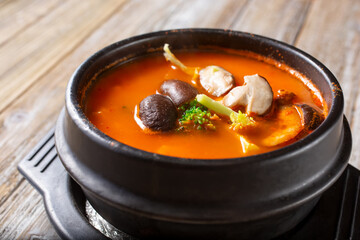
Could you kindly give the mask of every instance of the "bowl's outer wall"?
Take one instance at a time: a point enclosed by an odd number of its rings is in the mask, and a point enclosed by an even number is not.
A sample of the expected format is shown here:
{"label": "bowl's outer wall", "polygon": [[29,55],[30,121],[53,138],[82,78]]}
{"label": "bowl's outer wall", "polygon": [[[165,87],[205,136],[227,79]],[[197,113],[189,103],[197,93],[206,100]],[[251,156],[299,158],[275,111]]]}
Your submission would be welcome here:
{"label": "bowl's outer wall", "polygon": [[[252,220],[257,218],[269,216],[292,206],[300,205],[309,200],[317,198],[341,173],[346,166],[351,147],[351,135],[344,140],[343,124],[343,98],[341,90],[334,76],[320,63],[306,54],[285,44],[269,39],[244,33],[229,31],[201,29],[203,30],[183,30],[155,33],[133,38],[116,43],[95,54],[79,67],[70,81],[67,89],[65,113],[59,120],[56,132],[56,145],[63,164],[70,174],[83,188],[117,208],[147,213],[154,217],[164,217],[193,221],[227,221],[231,222]],[[250,51],[282,61],[314,81],[323,94],[330,109],[329,115],[322,125],[310,135],[294,144],[272,152],[246,158],[217,160],[182,159],[163,156],[138,150],[120,143],[103,134],[90,123],[82,111],[80,94],[93,76],[101,69],[119,59],[130,60],[134,57],[150,54],[156,50],[160,51],[164,43],[169,43],[173,49],[191,49],[207,46],[213,46]],[[349,145],[344,153],[344,141]]]}
{"label": "bowl's outer wall", "polygon": [[303,219],[308,215],[318,201],[319,197],[310,200],[302,205],[287,211],[277,214],[275,219],[273,216],[254,221],[246,222],[220,223],[205,222],[202,224],[195,224],[184,222],[173,222],[169,219],[153,219],[137,214],[130,213],[119,208],[115,208],[104,203],[102,199],[95,196],[90,192],[85,192],[86,197],[94,208],[114,226],[134,236],[144,239],[169,239],[169,235],[173,239],[202,239],[213,240],[224,239],[254,239],[258,240],[267,239],[271,239],[281,234],[294,227]]}

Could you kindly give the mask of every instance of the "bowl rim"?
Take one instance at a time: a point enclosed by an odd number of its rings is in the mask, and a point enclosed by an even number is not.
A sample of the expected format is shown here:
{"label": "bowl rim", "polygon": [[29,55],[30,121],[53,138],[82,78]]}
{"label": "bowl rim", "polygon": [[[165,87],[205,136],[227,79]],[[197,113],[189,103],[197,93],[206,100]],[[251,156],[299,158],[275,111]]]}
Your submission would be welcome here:
{"label": "bowl rim", "polygon": [[[101,49],[93,54],[82,63],[75,71],[71,77],[66,88],[65,99],[65,105],[71,119],[81,131],[85,135],[98,144],[112,151],[146,161],[153,161],[164,164],[179,165],[202,166],[212,166],[242,164],[255,163],[266,161],[280,161],[290,155],[295,155],[299,152],[311,147],[314,143],[327,135],[326,133],[331,131],[332,125],[336,123],[340,117],[343,118],[344,99],[342,90],[336,78],[326,66],[309,54],[295,47],[284,42],[263,36],[246,32],[236,31],[227,29],[207,28],[186,28],[182,29],[176,29],[157,31],[134,36],[111,44]],[[266,42],[271,45],[276,49],[280,46],[288,52],[294,52],[318,71],[324,75],[324,80],[328,83],[332,93],[332,105],[328,107],[328,115],[320,126],[307,136],[291,144],[272,151],[255,155],[242,157],[209,159],[174,157],[150,152],[133,147],[120,142],[112,138],[101,131],[90,122],[83,111],[81,104],[78,100],[77,81],[95,61],[108,53],[108,52],[120,47],[124,47],[137,41],[143,41],[154,37],[165,36],[173,34],[195,33],[193,32],[207,34],[219,34],[237,37],[251,38],[255,41],[259,41]]]}

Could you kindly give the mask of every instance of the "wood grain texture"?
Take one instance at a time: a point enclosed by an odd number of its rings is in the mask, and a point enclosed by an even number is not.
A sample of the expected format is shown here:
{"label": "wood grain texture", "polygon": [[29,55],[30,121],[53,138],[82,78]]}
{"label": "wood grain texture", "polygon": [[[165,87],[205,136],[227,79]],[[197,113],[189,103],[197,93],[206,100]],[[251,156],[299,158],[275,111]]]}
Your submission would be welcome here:
{"label": "wood grain texture", "polygon": [[231,24],[239,15],[243,9],[246,3],[246,0],[230,1],[217,1],[199,0],[194,1],[183,1],[182,5],[174,11],[170,18],[166,21],[164,21],[164,25],[160,27],[163,29],[186,28],[210,28],[229,28]]}
{"label": "wood grain texture", "polygon": [[0,8],[0,46],[14,38],[15,35],[20,33],[29,27],[34,23],[38,22],[42,18],[46,16],[51,11],[59,6],[64,1],[56,0],[44,0],[24,1],[4,1],[2,6]]}
{"label": "wood grain texture", "polygon": [[298,34],[301,29],[308,12],[308,10],[313,1],[309,0],[276,0],[272,1],[262,0],[256,0],[248,2],[246,7],[242,13],[231,26],[232,29],[258,34],[279,40],[292,44],[295,40]]}
{"label": "wood grain texture", "polygon": [[309,15],[301,33],[296,42],[296,46],[312,55],[326,65],[337,78],[340,83],[344,93],[345,101],[345,114],[350,122],[353,138],[353,146],[352,155],[349,162],[360,169],[360,151],[358,147],[360,144],[360,138],[359,134],[360,128],[360,60],[360,1],[356,0],[338,1],[330,1],[323,0],[314,2],[309,12]]}
{"label": "wood grain texture", "polygon": [[[111,43],[131,36],[148,32],[174,28],[201,27],[228,28],[260,34],[293,44],[313,55],[328,66],[338,78],[345,92],[346,106],[346,113],[351,123],[355,146],[360,144],[360,139],[356,133],[360,133],[360,99],[359,95],[360,53],[360,2],[356,0],[339,1],[335,0],[223,0],[195,0],[191,1],[173,0],[128,0],[118,1],[112,0],[70,1],[18,0],[18,1],[0,1],[0,175],[0,239],[58,239],[46,216],[40,195],[23,178],[17,171],[16,166],[55,123],[64,102],[64,93],[67,82],[75,68],[92,53]],[[351,162],[359,168],[360,164],[359,150],[354,147]],[[22,21],[15,20],[20,16],[24,16]]]}
{"label": "wood grain texture", "polygon": [[[38,141],[42,136],[36,132],[40,131],[43,134],[54,125],[58,114],[63,104],[64,92],[66,84],[72,73],[82,60],[84,60],[89,53],[87,52],[81,59],[69,65],[69,62],[63,62],[64,67],[61,69],[61,73],[57,72],[55,76],[51,76],[47,75],[43,80],[43,84],[36,84],[32,86],[28,86],[26,90],[31,92],[25,94],[12,103],[15,105],[11,107],[7,111],[3,112],[0,122],[0,137],[1,135],[0,145],[4,149],[0,154],[0,171],[4,177],[0,179],[0,192],[2,193],[0,199],[0,205],[8,196],[14,186],[16,186],[21,178],[16,172],[16,166],[19,160],[25,156],[27,151],[31,150],[31,144],[36,144],[32,140],[34,135]],[[73,35],[77,42],[82,41],[88,36],[86,35]],[[42,77],[36,75],[31,79],[27,79],[32,83]],[[7,93],[17,95],[16,89],[10,89]],[[19,104],[19,100],[28,95],[28,99]],[[46,93],[48,98],[42,98],[41,94]],[[45,71],[49,71],[48,65],[44,65]],[[62,74],[66,74],[66,77],[60,78]],[[63,56],[61,52],[58,57]],[[69,36],[66,37],[71,41]],[[99,9],[100,13],[103,9]],[[58,105],[54,106],[55,102]],[[41,128],[42,125],[46,128]],[[20,149],[18,146],[22,146]],[[67,44],[66,40],[64,43]]]}
{"label": "wood grain texture", "polygon": [[1,239],[59,239],[59,238],[52,226],[46,215],[42,198],[40,194],[36,192],[30,184],[25,181],[14,192],[1,209],[1,224],[0,233]]}
{"label": "wood grain texture", "polygon": [[100,25],[122,5],[123,1],[109,1],[94,0],[92,1],[70,1],[60,5],[45,17],[40,19],[37,23],[30,26],[16,37],[1,46],[0,65],[0,112],[13,100],[21,94],[36,81],[36,79],[43,75],[63,57],[71,51],[85,38]]}

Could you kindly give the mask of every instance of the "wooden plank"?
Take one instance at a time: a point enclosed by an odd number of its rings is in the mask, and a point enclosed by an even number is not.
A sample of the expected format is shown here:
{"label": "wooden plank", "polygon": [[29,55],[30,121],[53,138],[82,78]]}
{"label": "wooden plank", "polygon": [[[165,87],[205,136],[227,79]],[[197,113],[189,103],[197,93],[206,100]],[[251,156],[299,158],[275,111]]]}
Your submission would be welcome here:
{"label": "wooden plank", "polygon": [[184,1],[184,3],[172,13],[171,17],[166,21],[165,21],[163,26],[160,27],[163,29],[186,28],[205,28],[209,27],[214,28],[228,28],[231,24],[241,12],[244,6],[245,6],[246,0],[230,1],[218,1],[214,0],[210,1],[206,0],[197,0],[195,1]]}
{"label": "wooden plank", "polygon": [[311,54],[327,66],[337,78],[340,83],[344,93],[345,101],[345,114],[350,122],[353,134],[353,146],[352,155],[350,161],[355,167],[360,168],[360,149],[357,147],[360,146],[360,114],[360,77],[360,15],[360,1],[356,0],[338,1],[319,0],[314,2],[303,29],[296,43],[296,46]]}
{"label": "wooden plank", "polygon": [[4,206],[2,206],[0,213],[1,217],[0,232],[1,239],[59,239],[59,238],[47,217],[41,195],[35,191],[31,185],[25,181],[14,192]]}
{"label": "wooden plank", "polygon": [[0,47],[1,54],[0,57],[0,112],[14,99],[22,93],[53,66],[63,57],[71,51],[85,38],[108,18],[125,1],[107,0],[109,1],[94,0],[85,2],[79,1],[70,1],[60,5],[48,15],[35,24],[25,30],[15,38]]}
{"label": "wooden plank", "polygon": [[[42,115],[40,108],[40,113],[24,110],[25,105],[16,107],[16,111],[6,112],[6,119],[0,120],[1,127],[0,134],[4,133],[3,137],[9,141],[0,143],[4,152],[11,149],[7,146],[14,144],[12,148],[19,152],[15,155],[9,155],[7,154],[0,157],[0,159],[7,159],[7,161],[4,160],[0,161],[0,172],[3,172],[3,176],[0,180],[0,204],[7,199],[14,186],[16,186],[21,178],[16,172],[16,166],[18,161],[25,156],[26,152],[30,150],[30,148],[19,148],[18,146],[37,143],[31,139],[33,138],[26,139],[24,133],[20,131],[17,136],[13,136],[14,140],[9,140],[9,138],[5,136],[7,131],[11,131],[15,129],[20,125],[24,128],[29,119],[40,119]],[[54,124],[57,115],[61,107],[55,108],[57,112],[52,115],[48,120],[52,118],[52,123],[43,118],[44,130],[40,129],[38,132],[30,128],[28,133],[30,134],[38,140],[46,133],[46,130],[51,128]],[[64,67],[64,71],[68,73],[67,77],[63,81],[62,90],[61,95],[63,93],[66,83],[75,67],[79,62],[78,62],[70,66],[75,66],[69,70],[68,66]],[[40,91],[48,91],[50,95],[49,96],[52,100],[56,100],[52,97],[53,91],[58,88],[54,85],[51,87],[47,86]],[[74,38],[76,33],[75,28],[69,32],[64,32],[63,40],[71,36]],[[61,46],[63,44],[68,45],[67,41],[62,42],[60,41],[57,48],[59,57],[64,54]],[[96,11],[92,11],[91,15],[102,14],[106,15],[110,11],[105,11],[101,7]],[[45,29],[52,26],[52,21],[57,21],[56,18],[47,21],[47,25],[42,27]],[[78,34],[73,42],[79,42],[83,39],[79,37],[86,37],[86,35]],[[30,83],[36,79],[36,76],[32,76],[33,78],[22,80]],[[15,97],[19,92],[13,89],[7,94],[14,94]],[[61,100],[64,96],[59,96],[58,101],[59,105],[62,105],[63,101]],[[79,12],[87,16],[88,16],[87,10],[90,10],[85,7],[84,12]],[[46,53],[41,52],[38,57],[41,58],[45,55],[46,60]],[[70,5],[66,7],[67,10],[72,9]],[[3,78],[0,84],[7,82]],[[38,93],[34,93],[33,98],[35,99]],[[96,5],[90,3],[90,7],[95,7]],[[5,169],[12,169],[12,171],[5,171]],[[97,20],[104,21],[102,17]],[[102,1],[97,1],[100,6]],[[97,27],[94,21],[93,27]],[[83,31],[84,32],[91,31],[88,29]],[[48,81],[52,78],[48,78],[44,81]],[[111,8],[118,5],[112,6],[107,6]],[[13,81],[7,80],[10,84]],[[36,50],[37,46],[33,46]],[[66,49],[67,45],[63,47]],[[60,11],[64,14],[67,13]],[[76,46],[71,43],[70,45]],[[65,22],[64,24],[69,24]]]}
{"label": "wooden plank", "polygon": [[308,10],[312,2],[311,0],[277,0],[273,1],[261,0],[255,0],[253,1],[249,1],[243,13],[238,18],[231,27],[233,29],[262,35],[279,40],[292,44],[296,38],[297,35],[302,26],[308,12]]}
{"label": "wooden plank", "polygon": [[63,2],[59,0],[39,0],[29,1],[21,0],[19,1],[11,1],[5,2],[0,8],[0,46],[4,44],[5,42],[10,40],[17,34],[27,28],[32,24],[40,19],[46,15]]}

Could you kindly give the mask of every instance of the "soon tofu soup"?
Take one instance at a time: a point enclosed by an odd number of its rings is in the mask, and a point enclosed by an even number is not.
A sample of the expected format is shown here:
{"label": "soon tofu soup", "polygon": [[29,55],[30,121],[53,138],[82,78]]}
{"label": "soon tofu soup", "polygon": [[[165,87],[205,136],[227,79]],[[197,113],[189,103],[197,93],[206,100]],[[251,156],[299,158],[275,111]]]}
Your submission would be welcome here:
{"label": "soon tofu soup", "polygon": [[122,143],[149,152],[165,155],[185,158],[208,159],[236,158],[258,154],[274,150],[290,144],[308,135],[318,127],[327,115],[327,106],[320,92],[309,79],[287,66],[271,59],[248,52],[232,52],[226,53],[199,51],[180,52],[172,53],[169,46],[165,43],[163,55],[152,55],[120,65],[99,76],[89,89],[83,108],[88,119],[105,134]]}

